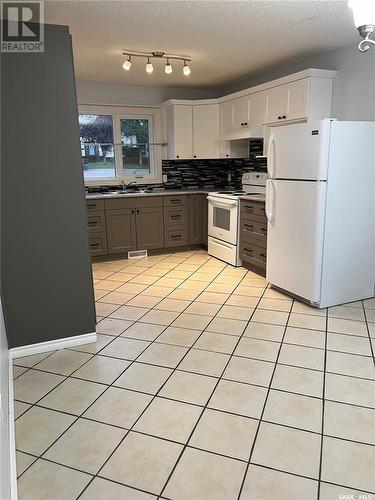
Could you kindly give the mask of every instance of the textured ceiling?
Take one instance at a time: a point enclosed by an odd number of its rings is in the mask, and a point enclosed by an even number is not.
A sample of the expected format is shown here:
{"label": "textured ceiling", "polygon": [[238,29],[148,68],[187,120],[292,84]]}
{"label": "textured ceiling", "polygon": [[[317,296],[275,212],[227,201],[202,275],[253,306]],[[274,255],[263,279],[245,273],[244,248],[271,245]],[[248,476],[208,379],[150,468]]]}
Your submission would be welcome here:
{"label": "textured ceiling", "polygon": [[[69,25],[72,35],[77,79],[108,83],[218,88],[223,87],[246,76],[258,73],[276,66],[353,43],[359,39],[346,0],[271,1],[265,0],[233,1],[170,1],[82,0],[70,1],[50,0],[45,3],[45,20],[49,23]],[[153,75],[146,74],[143,59],[136,60],[128,73],[122,69],[122,49],[142,51],[162,50],[166,52],[192,56],[191,75],[187,77],[182,76],[181,63],[176,62],[172,75],[165,75],[161,61],[155,61]]]}

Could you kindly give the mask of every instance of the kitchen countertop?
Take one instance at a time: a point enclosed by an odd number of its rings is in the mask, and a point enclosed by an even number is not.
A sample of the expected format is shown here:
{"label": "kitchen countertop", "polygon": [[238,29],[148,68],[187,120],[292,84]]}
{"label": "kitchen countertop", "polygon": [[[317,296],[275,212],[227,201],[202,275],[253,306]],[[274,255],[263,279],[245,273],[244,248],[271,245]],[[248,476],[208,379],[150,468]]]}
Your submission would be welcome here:
{"label": "kitchen countertop", "polygon": [[[174,195],[197,194],[206,194],[214,192],[213,190],[209,189],[170,189],[162,191],[144,192],[146,193],[138,192],[130,192],[125,195],[121,194],[107,193],[86,193],[86,199],[101,199],[124,198],[144,197],[167,196]],[[249,200],[254,201],[265,202],[265,194],[253,195],[247,195],[246,194],[239,196],[239,200]]]}

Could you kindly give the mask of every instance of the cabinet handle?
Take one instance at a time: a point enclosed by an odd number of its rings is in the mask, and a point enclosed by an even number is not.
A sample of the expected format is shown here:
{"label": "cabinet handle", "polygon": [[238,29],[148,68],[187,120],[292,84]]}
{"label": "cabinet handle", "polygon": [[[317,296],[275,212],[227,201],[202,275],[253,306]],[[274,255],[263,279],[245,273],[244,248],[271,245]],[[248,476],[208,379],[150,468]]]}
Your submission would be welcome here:
{"label": "cabinet handle", "polygon": [[229,157],[229,154],[224,155],[227,157]]}
{"label": "cabinet handle", "polygon": [[195,158],[197,158],[197,156],[195,155],[192,156]]}
{"label": "cabinet handle", "polygon": [[132,208],[131,213],[134,214],[135,212],[134,208],[133,210]]}
{"label": "cabinet handle", "polygon": [[99,243],[91,243],[90,246],[92,248],[98,248],[99,247]]}
{"label": "cabinet handle", "polygon": [[262,227],[261,226],[260,230],[265,233],[267,230],[266,228]]}
{"label": "cabinet handle", "polygon": [[179,155],[176,155],[177,160],[179,157]]}
{"label": "cabinet handle", "polygon": [[175,204],[179,204],[181,203],[181,199],[171,199],[171,201],[170,199],[171,203]]}
{"label": "cabinet handle", "polygon": [[171,215],[171,219],[174,220],[175,220],[181,219],[181,214],[177,214],[175,215]]}
{"label": "cabinet handle", "polygon": [[282,119],[286,119],[287,117],[288,116],[284,115],[283,114]]}
{"label": "cabinet handle", "polygon": [[138,210],[137,208],[136,213],[139,214],[140,212],[139,208]]}
{"label": "cabinet handle", "polygon": [[252,232],[254,227],[253,225],[245,224],[244,225],[245,227],[250,229]]}
{"label": "cabinet handle", "polygon": [[87,204],[87,208],[96,208],[96,204]]}
{"label": "cabinet handle", "polygon": [[249,124],[246,122],[244,122],[243,125],[246,126]]}
{"label": "cabinet handle", "polygon": [[278,116],[278,120],[282,119],[282,117],[280,116]]}
{"label": "cabinet handle", "polygon": [[98,221],[88,221],[88,225],[97,225],[98,223]]}
{"label": "cabinet handle", "polygon": [[249,249],[245,247],[244,246],[244,251],[245,251],[252,255],[253,253],[253,249]]}
{"label": "cabinet handle", "polygon": [[177,235],[171,235],[171,239],[181,239],[181,234]]}

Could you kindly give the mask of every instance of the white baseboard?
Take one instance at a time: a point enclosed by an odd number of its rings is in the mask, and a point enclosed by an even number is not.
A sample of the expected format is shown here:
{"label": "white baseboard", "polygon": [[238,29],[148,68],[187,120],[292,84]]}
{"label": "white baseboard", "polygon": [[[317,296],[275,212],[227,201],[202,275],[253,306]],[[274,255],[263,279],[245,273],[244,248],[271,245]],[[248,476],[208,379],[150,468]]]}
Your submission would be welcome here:
{"label": "white baseboard", "polygon": [[36,354],[69,347],[73,347],[79,345],[96,342],[97,338],[96,332],[85,334],[59,339],[28,345],[13,348],[9,350],[10,359],[14,359],[25,356]]}
{"label": "white baseboard", "polygon": [[18,500],[17,479],[16,449],[15,436],[14,411],[14,404],[13,381],[13,369],[11,356],[9,354],[9,361],[8,359],[9,366],[8,375],[9,373],[8,385],[8,389],[9,421],[10,461],[10,480],[11,496],[11,500]]}

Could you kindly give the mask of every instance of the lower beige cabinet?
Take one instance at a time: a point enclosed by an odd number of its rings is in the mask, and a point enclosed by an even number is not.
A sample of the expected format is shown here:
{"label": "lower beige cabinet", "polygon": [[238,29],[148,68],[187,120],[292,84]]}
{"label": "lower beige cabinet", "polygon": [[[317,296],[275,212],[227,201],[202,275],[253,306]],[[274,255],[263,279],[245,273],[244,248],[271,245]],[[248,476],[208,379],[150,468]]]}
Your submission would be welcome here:
{"label": "lower beige cabinet", "polygon": [[137,249],[136,226],[136,218],[135,209],[130,209],[124,208],[122,209],[107,209],[106,212],[107,239],[108,247],[108,253],[112,254],[117,253],[122,253]]}
{"label": "lower beige cabinet", "polygon": [[207,195],[203,194],[168,195],[164,196],[117,198],[87,201],[90,246],[92,255],[123,254],[135,250],[149,250],[199,244],[207,245]]}
{"label": "lower beige cabinet", "polygon": [[164,235],[163,212],[163,207],[148,207],[146,208],[142,208],[136,209],[136,223],[137,245],[137,249],[158,249],[164,247]]}

